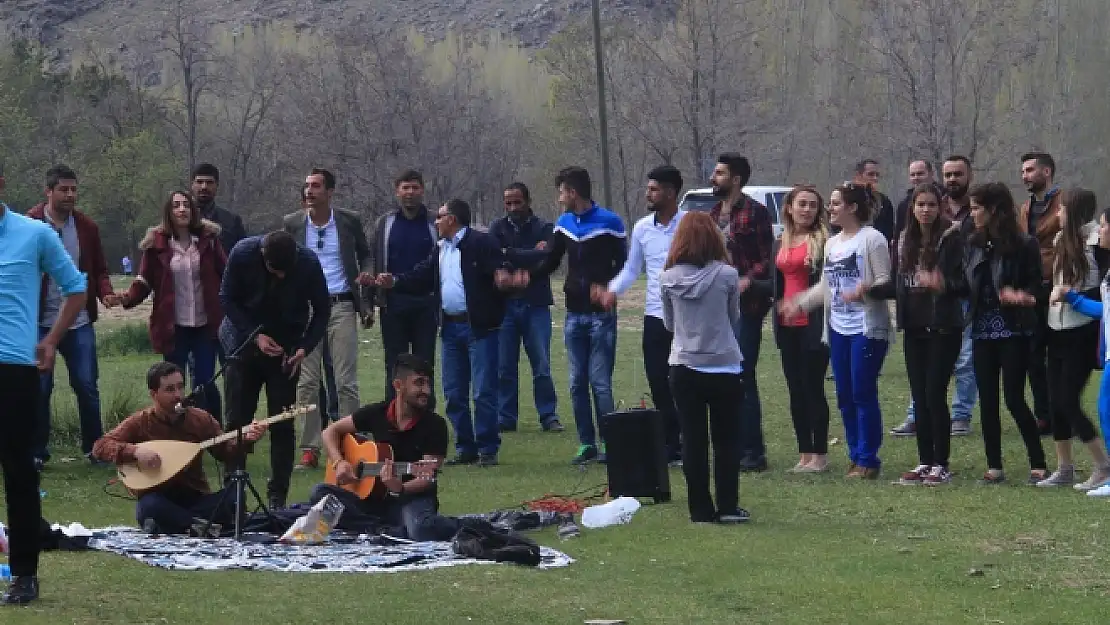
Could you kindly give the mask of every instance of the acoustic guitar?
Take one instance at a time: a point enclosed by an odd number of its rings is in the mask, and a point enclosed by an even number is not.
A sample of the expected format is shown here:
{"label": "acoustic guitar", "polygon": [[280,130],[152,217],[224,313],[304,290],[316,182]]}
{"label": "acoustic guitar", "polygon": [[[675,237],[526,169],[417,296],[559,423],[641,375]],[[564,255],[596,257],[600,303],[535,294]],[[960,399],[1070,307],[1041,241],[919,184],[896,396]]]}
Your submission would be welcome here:
{"label": "acoustic guitar", "polygon": [[[201,442],[196,442],[169,440],[157,440],[138,443],[137,447],[155,452],[159,455],[160,465],[156,468],[141,467],[136,463],[121,464],[117,468],[118,477],[129,490],[141,492],[155,488],[172,479],[193,462],[203,450],[236,438],[238,430],[234,430]],[[255,422],[267,425],[294,418],[315,409],[315,404],[293,408],[274,416]],[[240,430],[248,427],[254,423],[243,426]]]}
{"label": "acoustic guitar", "polygon": [[[388,444],[371,441],[360,442],[354,435],[345,435],[341,443],[342,458],[352,465],[356,481],[348,484],[341,485],[337,482],[334,463],[328,462],[325,474],[325,483],[341,488],[356,495],[361,499],[366,499],[372,494],[385,461],[392,459],[393,454],[392,449]],[[412,476],[417,478],[434,480],[438,470],[436,461],[411,462],[393,463],[394,475],[399,476]]]}

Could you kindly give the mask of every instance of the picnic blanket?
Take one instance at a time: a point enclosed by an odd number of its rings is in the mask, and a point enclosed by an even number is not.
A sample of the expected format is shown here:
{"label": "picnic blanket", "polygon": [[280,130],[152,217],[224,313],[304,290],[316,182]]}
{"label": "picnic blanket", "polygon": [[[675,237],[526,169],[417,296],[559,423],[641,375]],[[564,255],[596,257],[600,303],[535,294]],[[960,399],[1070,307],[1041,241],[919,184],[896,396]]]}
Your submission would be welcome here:
{"label": "picnic blanket", "polygon": [[[152,536],[130,527],[110,527],[92,531],[88,544],[90,549],[119,554],[156,567],[177,570],[221,570],[236,569],[296,572],[343,572],[376,573],[422,570],[463,565],[495,562],[464,557],[454,553],[451,542],[414,542],[383,536],[357,535],[334,531],[327,543],[319,545],[289,545],[276,542],[237,542],[230,538],[201,539],[178,536]],[[537,568],[545,569],[566,567],[575,560],[565,554],[546,547],[541,547],[541,561]]]}

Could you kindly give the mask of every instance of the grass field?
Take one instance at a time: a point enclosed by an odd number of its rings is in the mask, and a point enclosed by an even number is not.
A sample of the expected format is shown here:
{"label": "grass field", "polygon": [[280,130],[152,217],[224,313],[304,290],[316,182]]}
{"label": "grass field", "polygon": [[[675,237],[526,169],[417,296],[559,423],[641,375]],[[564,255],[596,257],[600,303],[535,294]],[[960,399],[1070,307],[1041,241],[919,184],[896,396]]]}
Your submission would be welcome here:
{"label": "grass field", "polygon": [[[624,619],[629,623],[944,624],[1105,623],[1110,560],[1102,540],[1108,503],[1065,490],[1047,491],[1022,485],[982,488],[974,483],[985,467],[979,434],[954,440],[952,466],[957,475],[951,486],[934,489],[894,487],[890,481],[917,462],[913,440],[885,439],[883,478],[876,482],[846,482],[843,443],[831,447],[835,470],[829,475],[795,476],[784,473],[796,459],[780,362],[768,329],[758,370],[771,471],[741,479],[741,504],[753,513],[753,522],[743,527],[694,526],[688,522],[682,472],[671,471],[675,502],[642,508],[627,526],[584,532],[579,538],[561,543],[550,529],[534,537],[577,558],[571,567],[547,572],[506,566],[475,566],[416,573],[295,575],[251,572],[167,572],[103,553],[45,554],[41,568],[42,600],[30,608],[0,610],[0,622],[14,625],[110,623],[409,623],[572,624],[598,618]],[[525,403],[520,432],[504,435],[500,468],[450,468],[442,477],[441,498],[447,514],[517,506],[522,500],[604,482],[604,469],[593,465],[584,476],[568,462],[576,447],[567,397],[566,360],[561,341],[561,314],[557,314],[552,358],[566,434],[540,433],[534,411]],[[79,521],[89,527],[133,523],[131,502],[106,496],[101,488],[113,472],[55,460],[43,476],[45,516],[53,522]],[[155,357],[132,354],[102,358],[100,371],[105,414],[134,408],[145,396],[141,375]],[[634,405],[646,391],[640,348],[638,295],[623,308],[614,386],[618,399]],[[879,384],[887,426],[902,420],[908,395],[900,344],[893,347]],[[382,387],[380,336],[376,329],[363,334],[360,375],[364,401],[377,400]],[[61,433],[55,458],[78,455],[72,447],[75,407],[64,382],[56,390]],[[1028,470],[1013,422],[1005,424],[1006,467],[1016,485]],[[296,474],[291,498],[303,498],[322,472]],[[264,455],[251,459],[252,476],[262,484],[267,473]],[[98,329],[103,335],[123,322],[108,318]],[[835,410],[830,437],[843,438]],[[1094,384],[1085,403],[1094,411]]]}

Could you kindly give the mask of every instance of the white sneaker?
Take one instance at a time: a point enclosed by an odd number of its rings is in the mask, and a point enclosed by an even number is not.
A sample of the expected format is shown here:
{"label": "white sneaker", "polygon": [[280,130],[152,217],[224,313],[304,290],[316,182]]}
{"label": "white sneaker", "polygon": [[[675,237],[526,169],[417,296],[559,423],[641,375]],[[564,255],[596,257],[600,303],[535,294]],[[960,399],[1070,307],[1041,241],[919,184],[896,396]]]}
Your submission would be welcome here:
{"label": "white sneaker", "polygon": [[1072,487],[1077,491],[1088,492],[1098,487],[1108,483],[1110,480],[1110,473],[1104,468],[1095,468],[1087,480],[1081,483],[1076,484]]}
{"label": "white sneaker", "polygon": [[1103,485],[1087,492],[1087,496],[1094,497],[1110,497],[1110,484],[1103,484]]}

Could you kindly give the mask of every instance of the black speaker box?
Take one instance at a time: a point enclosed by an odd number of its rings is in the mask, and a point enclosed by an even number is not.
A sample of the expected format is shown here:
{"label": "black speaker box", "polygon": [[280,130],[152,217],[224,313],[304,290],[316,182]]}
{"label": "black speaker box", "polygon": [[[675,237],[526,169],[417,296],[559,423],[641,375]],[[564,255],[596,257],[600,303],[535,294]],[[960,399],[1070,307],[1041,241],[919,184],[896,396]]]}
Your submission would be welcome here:
{"label": "black speaker box", "polygon": [[612,497],[627,496],[637,498],[652,498],[655,503],[669,502],[671,497],[662,413],[653,409],[634,409],[606,414],[599,425],[606,452],[609,490]]}

